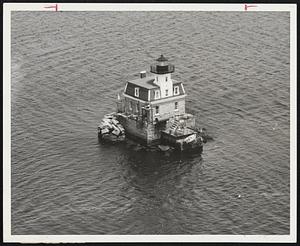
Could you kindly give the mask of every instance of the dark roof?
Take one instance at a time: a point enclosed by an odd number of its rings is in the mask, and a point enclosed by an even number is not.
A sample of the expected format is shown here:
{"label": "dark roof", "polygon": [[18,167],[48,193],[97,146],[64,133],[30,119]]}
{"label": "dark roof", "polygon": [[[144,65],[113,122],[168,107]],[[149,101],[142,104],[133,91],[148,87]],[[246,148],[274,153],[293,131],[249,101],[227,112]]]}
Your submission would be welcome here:
{"label": "dark roof", "polygon": [[172,78],[173,85],[181,84],[182,82],[174,79]]}
{"label": "dark roof", "polygon": [[141,87],[148,89],[159,88],[158,86],[153,83],[155,79],[155,77],[153,76],[147,76],[149,77],[140,78],[128,81],[128,82]]}
{"label": "dark roof", "polygon": [[[155,99],[155,94],[152,92],[150,94],[150,99],[149,96],[149,91],[153,91],[156,89],[159,89],[159,86],[158,86],[153,83],[154,82],[154,78],[153,76],[151,77],[141,78],[132,80],[127,82],[125,93],[126,94],[132,97],[146,101],[150,101],[161,100],[159,99]],[[179,94],[173,96],[174,98],[177,96],[186,94],[184,92],[184,90],[182,86],[180,86],[182,82],[174,80],[173,81],[173,86],[179,86]],[[139,97],[135,96],[135,88],[139,86]]]}
{"label": "dark roof", "polygon": [[157,59],[155,60],[159,62],[164,62],[169,60],[166,58],[161,54],[161,56]]}

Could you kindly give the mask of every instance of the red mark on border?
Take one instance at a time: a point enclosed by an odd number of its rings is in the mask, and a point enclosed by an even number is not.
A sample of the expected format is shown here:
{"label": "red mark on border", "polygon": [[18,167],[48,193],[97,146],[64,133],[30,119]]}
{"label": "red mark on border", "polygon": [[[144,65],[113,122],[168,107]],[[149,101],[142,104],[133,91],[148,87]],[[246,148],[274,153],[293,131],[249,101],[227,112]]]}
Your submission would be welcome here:
{"label": "red mark on border", "polygon": [[55,11],[58,11],[58,4],[53,5],[55,6],[48,6],[43,8],[55,8]]}
{"label": "red mark on border", "polygon": [[257,5],[249,5],[245,4],[244,6],[244,10],[247,11],[249,7],[250,8],[253,7],[257,7]]}

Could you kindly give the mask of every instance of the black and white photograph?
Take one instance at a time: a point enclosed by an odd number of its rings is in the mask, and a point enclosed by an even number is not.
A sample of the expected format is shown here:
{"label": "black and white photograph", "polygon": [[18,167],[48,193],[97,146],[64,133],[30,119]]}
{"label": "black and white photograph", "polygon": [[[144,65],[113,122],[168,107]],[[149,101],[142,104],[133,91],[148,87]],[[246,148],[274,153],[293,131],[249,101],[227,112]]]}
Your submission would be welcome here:
{"label": "black and white photograph", "polygon": [[90,4],[41,3],[37,4],[4,4],[6,40],[6,56],[4,88],[4,128],[4,178],[4,238],[9,242],[59,242],[147,240],[152,241],[222,241],[222,237],[231,241],[296,241],[296,57],[296,5],[286,3],[279,6],[259,4],[219,4],[216,8],[203,4],[148,4],[118,4],[112,5]]}

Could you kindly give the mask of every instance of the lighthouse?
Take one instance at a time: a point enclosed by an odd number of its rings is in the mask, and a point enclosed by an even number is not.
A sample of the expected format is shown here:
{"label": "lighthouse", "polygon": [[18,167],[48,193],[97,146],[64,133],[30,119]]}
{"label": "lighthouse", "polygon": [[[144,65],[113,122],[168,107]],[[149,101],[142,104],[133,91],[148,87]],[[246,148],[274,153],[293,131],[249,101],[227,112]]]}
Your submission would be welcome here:
{"label": "lighthouse", "polygon": [[175,80],[171,75],[175,72],[175,66],[169,62],[167,58],[163,55],[160,55],[150,67],[150,71],[148,73],[145,71],[141,72],[139,78],[127,81],[123,93],[123,99],[119,99],[117,105],[118,105],[117,109],[119,116],[119,120],[124,127],[127,134],[146,141],[147,144],[153,141],[160,139],[163,131],[169,131],[176,128],[179,121],[184,122],[185,128],[185,132],[181,134],[183,138],[192,132],[186,128],[195,126],[195,120],[193,115],[186,114],[185,109],[185,99],[186,95],[182,81]]}
{"label": "lighthouse", "polygon": [[185,113],[185,100],[186,94],[182,82],[172,79],[171,75],[175,70],[175,66],[169,63],[167,58],[162,55],[156,60],[156,63],[150,66],[150,74],[147,76],[145,72],[141,72],[140,78],[127,81],[123,94],[124,98],[123,110],[126,114],[130,115],[130,114],[147,121],[147,123],[156,123],[168,120],[171,117]]}

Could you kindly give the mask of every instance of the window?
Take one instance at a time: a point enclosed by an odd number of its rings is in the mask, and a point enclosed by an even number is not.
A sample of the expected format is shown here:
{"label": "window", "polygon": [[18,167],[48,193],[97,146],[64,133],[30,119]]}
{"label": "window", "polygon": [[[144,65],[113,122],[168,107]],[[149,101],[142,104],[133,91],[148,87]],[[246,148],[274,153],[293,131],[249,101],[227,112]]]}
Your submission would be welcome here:
{"label": "window", "polygon": [[165,96],[168,96],[168,90],[165,91]]}
{"label": "window", "polygon": [[175,110],[178,110],[178,102],[175,102]]}
{"label": "window", "polygon": [[130,101],[129,106],[129,110],[132,110],[132,101]]}
{"label": "window", "polygon": [[136,87],[135,90],[135,96],[138,97],[139,97],[139,88]]}
{"label": "window", "polygon": [[156,106],[155,109],[155,113],[158,114],[159,114],[159,106]]}
{"label": "window", "polygon": [[174,89],[174,95],[178,95],[179,93],[179,86],[175,86]]}
{"label": "window", "polygon": [[166,77],[166,83],[168,81],[168,77]]}
{"label": "window", "polygon": [[139,106],[140,105],[136,104],[136,113],[139,113]]}
{"label": "window", "polygon": [[160,91],[159,90],[155,90],[154,100],[155,99],[159,99],[160,97]]}

